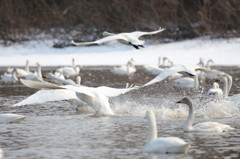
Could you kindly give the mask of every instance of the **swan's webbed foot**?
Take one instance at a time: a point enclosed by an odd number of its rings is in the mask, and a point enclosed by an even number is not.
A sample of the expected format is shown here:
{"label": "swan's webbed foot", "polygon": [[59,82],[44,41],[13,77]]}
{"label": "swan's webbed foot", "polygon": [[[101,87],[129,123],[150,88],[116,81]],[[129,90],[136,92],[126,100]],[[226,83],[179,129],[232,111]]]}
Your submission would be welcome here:
{"label": "swan's webbed foot", "polygon": [[145,48],[143,45],[137,45],[140,47]]}

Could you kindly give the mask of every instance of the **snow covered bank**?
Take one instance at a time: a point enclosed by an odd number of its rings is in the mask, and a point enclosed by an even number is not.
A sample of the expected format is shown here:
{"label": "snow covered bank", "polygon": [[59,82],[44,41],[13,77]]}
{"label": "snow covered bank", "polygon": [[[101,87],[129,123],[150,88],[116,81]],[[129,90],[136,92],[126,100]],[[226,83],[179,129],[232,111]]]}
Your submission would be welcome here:
{"label": "snow covered bank", "polygon": [[26,59],[30,60],[30,65],[35,65],[36,62],[40,62],[44,66],[71,65],[71,59],[75,57],[76,64],[83,65],[116,65],[125,64],[130,58],[134,58],[136,62],[136,65],[149,64],[157,64],[157,58],[160,56],[165,56],[171,59],[176,64],[195,64],[199,62],[199,58],[202,57],[205,59],[213,59],[216,65],[240,65],[240,38],[230,39],[222,39],[212,40],[202,38],[198,39],[188,40],[183,41],[163,44],[154,45],[146,44],[144,49],[136,50],[132,47],[126,46],[119,44],[97,46],[79,47],[69,47],[61,49],[52,48],[50,43],[45,43],[33,42],[22,45],[17,44],[9,47],[0,47],[0,66],[19,66],[25,64]]}

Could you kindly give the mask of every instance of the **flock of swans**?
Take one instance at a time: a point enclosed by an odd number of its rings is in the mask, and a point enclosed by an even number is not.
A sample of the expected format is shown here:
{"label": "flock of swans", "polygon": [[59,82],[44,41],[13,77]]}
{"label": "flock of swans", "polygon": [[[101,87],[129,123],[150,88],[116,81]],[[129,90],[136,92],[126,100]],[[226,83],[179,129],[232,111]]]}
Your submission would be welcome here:
{"label": "flock of swans", "polygon": [[[109,102],[109,98],[118,96],[134,90],[142,89],[149,86],[167,79],[171,79],[172,84],[181,88],[183,87],[188,88],[199,89],[199,83],[200,83],[207,79],[220,79],[224,84],[224,89],[221,90],[218,83],[214,82],[213,84],[213,88],[209,89],[208,94],[210,96],[215,96],[219,98],[237,101],[239,99],[239,94],[229,97],[228,96],[232,86],[232,77],[228,74],[224,72],[216,70],[212,70],[209,66],[213,61],[209,60],[206,65],[203,59],[201,59],[198,65],[189,66],[187,65],[175,65],[171,60],[166,57],[159,57],[157,65],[143,65],[144,70],[150,74],[157,76],[141,86],[132,85],[128,85],[124,88],[115,88],[106,86],[92,87],[85,86],[81,84],[81,78],[79,74],[81,67],[76,65],[73,58],[71,67],[63,67],[56,69],[54,73],[48,73],[43,76],[41,70],[41,64],[36,62],[37,68],[36,72],[31,72],[29,68],[29,62],[27,59],[25,69],[14,68],[1,75],[1,81],[8,83],[10,82],[15,83],[19,81],[27,87],[39,90],[25,99],[13,105],[13,107],[35,104],[39,104],[52,101],[68,101],[75,106],[77,110],[83,113],[91,113],[95,116],[112,116],[116,115]],[[149,133],[147,142],[144,148],[144,152],[149,153],[186,153],[190,147],[190,144],[185,142],[183,139],[176,137],[163,137],[157,138],[157,132],[156,121],[154,113],[151,109],[146,112],[146,118],[149,124]],[[224,132],[235,129],[229,125],[213,122],[206,122],[193,125],[194,112],[191,100],[188,96],[175,103],[181,103],[186,104],[189,108],[189,113],[187,119],[183,125],[183,132]],[[106,43],[109,41],[116,40],[122,43],[130,45],[137,49],[143,47],[144,41],[138,39],[140,36],[156,34],[166,29],[159,28],[159,30],[148,32],[143,32],[137,31],[130,33],[113,34],[115,33],[104,32],[104,38],[93,42],[89,42],[77,43],[72,41],[73,44],[80,46]],[[127,64],[119,67],[114,67],[110,72],[114,74],[128,76],[135,73],[137,71],[134,59],[130,59]],[[0,122],[11,122],[20,121],[26,118],[25,116],[14,114],[0,114]],[[68,78],[76,77],[76,82]],[[0,156],[2,155],[1,148],[0,150]],[[189,77],[183,77],[187,74]]]}

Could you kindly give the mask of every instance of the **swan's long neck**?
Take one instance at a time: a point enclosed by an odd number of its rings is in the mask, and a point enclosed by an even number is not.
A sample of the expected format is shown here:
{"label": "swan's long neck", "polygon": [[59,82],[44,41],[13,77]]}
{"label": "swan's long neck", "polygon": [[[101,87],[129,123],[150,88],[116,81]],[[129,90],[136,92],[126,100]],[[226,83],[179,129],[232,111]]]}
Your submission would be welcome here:
{"label": "swan's long neck", "polygon": [[149,115],[147,116],[149,128],[148,134],[147,143],[148,144],[155,140],[156,138],[157,140],[157,128],[155,116],[153,113],[154,112],[149,112]]}
{"label": "swan's long neck", "polygon": [[194,77],[194,87],[197,91],[199,87],[198,73],[196,73],[196,75]]}
{"label": "swan's long neck", "polygon": [[75,66],[75,59],[73,57],[72,62],[72,68],[76,67]]}
{"label": "swan's long neck", "polygon": [[26,72],[30,72],[29,65],[29,61],[27,59],[25,67]]}
{"label": "swan's long neck", "polygon": [[226,77],[223,77],[224,88],[223,89],[223,98],[227,98],[228,96],[228,81]]}
{"label": "swan's long neck", "polygon": [[210,70],[210,63],[214,64],[213,60],[210,59],[207,61],[206,68],[209,68]]}
{"label": "swan's long neck", "polygon": [[229,95],[232,85],[232,77],[230,75],[226,75],[228,83],[228,89],[227,87],[228,92],[227,95]]}
{"label": "swan's long neck", "polygon": [[162,57],[158,57],[158,66],[162,65]]}
{"label": "swan's long neck", "polygon": [[38,66],[37,74],[39,78],[42,78],[41,65],[39,63]]}
{"label": "swan's long neck", "polygon": [[189,106],[189,110],[188,117],[184,124],[183,129],[185,131],[190,131],[192,129],[194,114],[192,104],[191,100],[190,102],[189,100],[186,104]]}

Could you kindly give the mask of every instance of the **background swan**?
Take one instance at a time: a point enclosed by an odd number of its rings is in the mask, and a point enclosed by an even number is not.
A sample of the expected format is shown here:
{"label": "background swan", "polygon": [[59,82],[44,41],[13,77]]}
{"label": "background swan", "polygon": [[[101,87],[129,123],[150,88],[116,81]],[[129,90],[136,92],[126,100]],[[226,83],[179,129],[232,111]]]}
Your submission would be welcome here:
{"label": "background swan", "polygon": [[210,95],[212,95],[218,97],[222,97],[223,95],[223,91],[219,88],[219,84],[215,82],[213,83],[213,87],[209,89],[207,94]]}
{"label": "background swan", "polygon": [[174,86],[182,88],[195,88],[193,89],[198,90],[199,86],[198,73],[195,73],[197,74],[193,77],[195,78],[188,77],[184,77],[174,80]]}
{"label": "background swan", "polygon": [[177,137],[161,137],[157,138],[157,128],[155,116],[152,110],[148,110],[145,117],[148,121],[149,128],[148,133],[148,137],[147,142],[144,148],[144,152],[147,153],[186,153],[190,147],[191,146],[182,139]]}
{"label": "background swan", "polygon": [[132,74],[136,72],[136,69],[134,64],[135,62],[133,58],[132,58],[126,63],[128,64],[117,67],[115,67],[110,71],[113,73],[119,75],[128,75]]}
{"label": "background swan", "polygon": [[105,32],[104,35],[105,37],[101,39],[91,42],[80,42],[78,43],[73,41],[73,40],[71,41],[74,45],[79,46],[84,46],[97,44],[101,44],[106,43],[111,41],[116,40],[121,43],[124,44],[128,45],[132,45],[134,48],[139,49],[139,47],[143,47],[143,43],[144,45],[145,41],[137,39],[140,37],[144,35],[151,35],[159,33],[165,30],[165,28],[161,28],[161,26],[158,30],[150,32],[146,32],[138,31],[127,33],[121,33],[117,34]]}
{"label": "background swan", "polygon": [[9,123],[18,122],[26,118],[25,116],[11,113],[8,113],[4,114],[0,114],[0,123]]}
{"label": "background swan", "polygon": [[30,72],[29,66],[29,62],[30,61],[26,60],[25,69],[16,68],[17,76],[25,76],[29,74]]}
{"label": "background swan", "polygon": [[160,75],[158,74],[162,73],[163,70],[165,70],[161,68],[158,66],[162,65],[162,61],[161,63],[162,59],[162,57],[158,57],[158,64],[156,65],[143,65],[143,67],[146,71],[147,72],[150,74],[155,75]]}
{"label": "background swan", "polygon": [[189,106],[189,111],[187,119],[184,123],[183,127],[183,131],[186,132],[223,132],[235,129],[228,125],[219,123],[217,122],[205,122],[199,123],[195,125],[193,125],[194,112],[191,100],[187,97],[186,97],[176,103],[183,103]]}
{"label": "background swan", "polygon": [[14,83],[18,82],[18,79],[16,75],[16,69],[12,69],[14,70],[10,73],[5,72],[4,74],[0,76],[0,80],[5,83]]}

